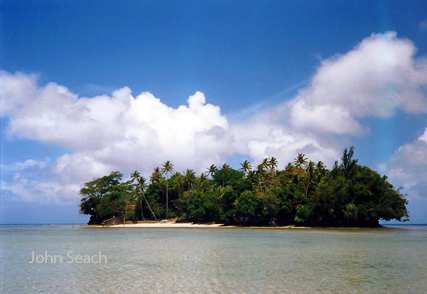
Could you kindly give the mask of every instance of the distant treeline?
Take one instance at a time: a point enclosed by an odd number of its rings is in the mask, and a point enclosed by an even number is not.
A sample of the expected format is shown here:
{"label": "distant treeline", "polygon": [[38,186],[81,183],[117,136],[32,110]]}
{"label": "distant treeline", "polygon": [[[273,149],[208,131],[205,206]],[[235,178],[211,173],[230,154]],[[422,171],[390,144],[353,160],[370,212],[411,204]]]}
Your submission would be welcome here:
{"label": "distant treeline", "polygon": [[289,163],[284,170],[277,170],[278,162],[276,158],[265,159],[254,169],[246,159],[238,171],[225,164],[220,167],[211,165],[206,172],[198,175],[191,169],[187,169],[184,173],[174,172],[174,166],[169,160],[160,167],[155,168],[148,182],[138,171],[133,172],[129,181],[122,181],[123,174],[118,172],[87,182],[81,190],[80,213],[90,215],[89,224],[98,224],[114,216],[124,217],[128,220],[157,220],[176,217],[180,220],[248,225],[289,224],[315,226],[349,226],[374,227],[379,225],[379,220],[408,220],[407,199],[387,181],[386,177],[365,166],[358,165],[358,161],[353,159],[354,147],[344,150],[340,165],[337,160],[332,169],[328,170],[323,163],[309,161],[304,154],[298,154],[293,163]]}

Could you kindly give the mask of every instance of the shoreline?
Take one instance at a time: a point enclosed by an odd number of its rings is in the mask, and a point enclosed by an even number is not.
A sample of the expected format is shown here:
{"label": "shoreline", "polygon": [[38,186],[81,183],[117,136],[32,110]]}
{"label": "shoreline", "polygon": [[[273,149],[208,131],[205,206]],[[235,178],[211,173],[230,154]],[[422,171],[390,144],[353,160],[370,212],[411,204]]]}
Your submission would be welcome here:
{"label": "shoreline", "polygon": [[174,221],[170,221],[166,222],[153,222],[133,223],[110,225],[81,225],[78,227],[95,228],[163,228],[167,229],[174,228],[195,228],[218,229],[218,228],[225,229],[335,229],[355,230],[368,229],[397,229],[395,228],[381,225],[378,227],[317,227],[301,226],[291,225],[279,226],[281,225],[273,226],[253,226],[235,225],[213,224],[209,224],[186,222],[179,223]]}
{"label": "shoreline", "polygon": [[200,224],[188,222],[189,223],[177,223],[172,221],[170,222],[161,222],[139,223],[125,224],[107,225],[101,226],[103,225],[85,225],[81,227],[96,228],[205,228],[212,229],[216,228],[227,229],[237,229],[235,228],[242,229],[311,229],[314,227],[308,227],[291,225],[281,226],[243,226],[235,225],[213,224]]}

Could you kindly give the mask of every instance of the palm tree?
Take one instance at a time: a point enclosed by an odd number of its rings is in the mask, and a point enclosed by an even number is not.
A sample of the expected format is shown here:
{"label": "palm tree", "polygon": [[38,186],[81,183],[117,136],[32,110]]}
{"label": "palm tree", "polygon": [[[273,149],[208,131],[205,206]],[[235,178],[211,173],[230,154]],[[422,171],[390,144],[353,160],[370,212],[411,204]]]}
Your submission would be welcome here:
{"label": "palm tree", "polygon": [[222,170],[221,170],[223,174],[223,188],[225,184],[225,178],[231,173],[231,169],[230,166],[225,163],[224,163],[222,167]]}
{"label": "palm tree", "polygon": [[206,173],[207,176],[210,176],[208,175],[212,176],[217,170],[217,168],[213,163],[208,169]]}
{"label": "palm tree", "polygon": [[255,171],[252,170],[248,172],[247,177],[249,181],[253,184],[256,182],[258,175]]}
{"label": "palm tree", "polygon": [[294,159],[294,163],[297,169],[297,174],[298,186],[299,188],[301,174],[303,171],[302,166],[305,166],[307,163],[307,159],[303,153],[298,153],[297,157],[295,158]]}
{"label": "palm tree", "polygon": [[201,191],[203,193],[206,187],[207,182],[207,178],[205,174],[203,173],[201,173],[200,177],[197,177],[196,179],[196,183],[198,187]]}
{"label": "palm tree", "polygon": [[139,177],[140,177],[140,173],[139,172],[135,170],[135,171],[131,173],[131,178],[132,182],[137,182]]}
{"label": "palm tree", "polygon": [[261,165],[266,169],[269,167],[269,163],[267,158],[266,158],[262,161]]}
{"label": "palm tree", "polygon": [[292,171],[294,167],[292,164],[293,163],[288,163],[288,164],[285,169],[288,173],[292,172]]}
{"label": "palm tree", "polygon": [[251,172],[252,168],[251,164],[248,160],[244,160],[243,164],[242,162],[241,165],[242,166],[240,170],[242,170],[247,176],[250,170]]}
{"label": "palm tree", "polygon": [[270,175],[270,180],[275,187],[275,169],[278,165],[278,162],[276,158],[275,157],[271,157],[268,161],[268,165],[270,170],[269,177]]}
{"label": "palm tree", "polygon": [[[137,181],[138,182],[138,186],[137,187],[141,193],[142,196],[146,202],[148,207],[156,220],[157,220],[157,218],[152,209],[148,201],[145,196],[145,190],[147,186],[146,181],[147,180],[143,177],[139,177]],[[142,197],[141,199],[141,216],[142,214]]]}
{"label": "palm tree", "polygon": [[262,164],[258,164],[257,167],[257,173],[259,174],[263,174],[265,171],[265,169],[263,165]]}
{"label": "palm tree", "polygon": [[173,179],[173,187],[176,191],[178,195],[178,197],[179,199],[181,195],[181,191],[184,186],[184,178],[182,174],[178,172],[176,172],[176,173],[172,175],[171,179]]}
{"label": "palm tree", "polygon": [[184,176],[184,180],[187,187],[187,189],[191,189],[192,185],[195,183],[196,177],[195,172],[193,170],[189,169],[187,169],[185,174]]}
{"label": "palm tree", "polygon": [[316,179],[317,183],[320,183],[321,179],[325,174],[326,172],[326,168],[323,162],[321,161],[319,161],[316,165]]}
{"label": "palm tree", "polygon": [[276,158],[275,157],[271,157],[269,161],[268,162],[269,168],[270,166],[271,171],[275,171],[273,170],[278,166],[278,162]]}
{"label": "palm tree", "polygon": [[160,167],[156,167],[153,172],[151,176],[150,177],[151,183],[155,183],[153,182],[160,183],[162,180],[162,174],[159,168]]}
{"label": "palm tree", "polygon": [[[173,169],[173,165],[170,161],[166,161],[162,166],[162,171],[161,169],[162,174],[166,174],[166,176],[171,173],[172,173]],[[166,220],[168,217],[168,182],[166,177]]]}
{"label": "palm tree", "polygon": [[145,178],[140,176],[139,172],[135,171],[131,176],[132,176],[132,180],[135,181],[136,179],[135,189],[136,195],[140,195],[140,201],[141,217],[143,221],[144,219],[142,202],[142,198],[144,191],[146,187]]}
{"label": "palm tree", "polygon": [[307,199],[308,195],[309,186],[311,183],[314,177],[315,168],[315,164],[314,162],[310,160],[308,164],[306,169],[307,175],[307,180],[306,193],[306,197]]}
{"label": "palm tree", "polygon": [[295,159],[294,157],[294,162],[295,166],[299,167],[303,166],[307,164],[307,159],[303,153],[298,153],[297,157]]}

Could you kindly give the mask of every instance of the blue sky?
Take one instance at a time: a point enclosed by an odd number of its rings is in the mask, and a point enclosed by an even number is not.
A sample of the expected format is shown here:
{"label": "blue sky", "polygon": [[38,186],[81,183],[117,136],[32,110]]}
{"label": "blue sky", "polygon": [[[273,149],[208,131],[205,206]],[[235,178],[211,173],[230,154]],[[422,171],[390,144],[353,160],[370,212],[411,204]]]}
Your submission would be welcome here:
{"label": "blue sky", "polygon": [[78,215],[79,189],[84,182],[118,169],[127,176],[135,169],[148,176],[154,167],[170,159],[179,172],[189,167],[201,173],[211,164],[229,163],[236,168],[243,159],[260,162],[264,157],[276,156],[283,167],[301,151],[314,161],[322,160],[330,166],[339,158],[344,147],[354,145],[359,162],[387,175],[395,187],[402,186],[410,199],[411,223],[427,223],[427,198],[425,181],[427,171],[427,1],[90,1],[12,1],[0,0],[0,36],[2,109],[1,124],[1,223],[52,223],[87,222],[87,217]]}

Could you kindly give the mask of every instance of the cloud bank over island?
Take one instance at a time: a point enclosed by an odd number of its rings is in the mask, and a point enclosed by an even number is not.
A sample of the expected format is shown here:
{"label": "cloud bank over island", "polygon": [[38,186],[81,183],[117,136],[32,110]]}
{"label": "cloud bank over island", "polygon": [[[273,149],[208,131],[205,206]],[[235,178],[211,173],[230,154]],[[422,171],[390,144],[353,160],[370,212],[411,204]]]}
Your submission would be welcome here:
{"label": "cloud bank over island", "polygon": [[[281,169],[299,153],[305,153],[308,158],[314,161],[321,160],[331,167],[333,161],[339,158],[343,147],[355,136],[363,136],[369,133],[369,127],[361,122],[364,118],[371,117],[383,119],[391,117],[399,111],[409,115],[427,113],[427,58],[416,58],[416,47],[410,40],[398,38],[394,31],[383,34],[373,34],[347,53],[334,56],[321,62],[309,85],[299,91],[297,96],[249,118],[237,119],[223,114],[219,106],[207,103],[205,95],[199,91],[188,98],[187,103],[176,108],[170,107],[147,91],[134,96],[128,87],[121,88],[108,95],[89,97],[79,97],[64,86],[52,82],[45,85],[39,85],[37,74],[1,72],[2,114],[8,120],[6,137],[15,140],[26,139],[60,146],[68,151],[54,159],[29,158],[24,162],[17,162],[5,168],[7,172],[15,174],[10,180],[2,181],[2,190],[8,197],[27,202],[68,204],[77,203],[80,198],[78,192],[84,182],[116,170],[127,174],[136,169],[148,177],[154,168],[169,160],[174,163],[176,172],[190,168],[199,173],[205,171],[212,164],[224,164],[228,156],[246,155],[259,163],[264,157],[278,157]],[[422,180],[427,174],[427,128],[424,135],[398,149],[388,163],[388,170],[393,178],[400,179],[405,188],[420,191],[425,188]],[[416,191],[421,198],[426,196]]]}

